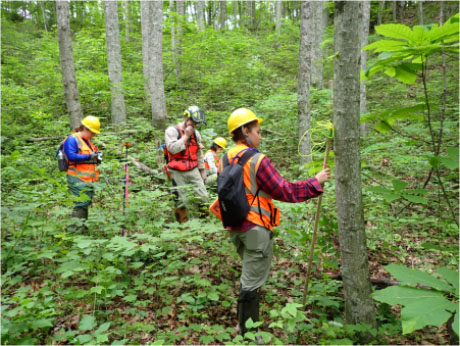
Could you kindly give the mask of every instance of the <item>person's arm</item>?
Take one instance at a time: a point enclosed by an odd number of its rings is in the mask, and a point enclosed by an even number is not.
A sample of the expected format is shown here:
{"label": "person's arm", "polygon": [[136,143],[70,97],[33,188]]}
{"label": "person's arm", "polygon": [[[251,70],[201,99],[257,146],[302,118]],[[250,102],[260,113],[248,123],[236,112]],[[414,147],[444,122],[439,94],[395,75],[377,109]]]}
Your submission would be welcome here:
{"label": "person's arm", "polygon": [[197,158],[198,164],[198,168],[199,170],[204,172],[205,170],[204,159],[203,150],[202,152],[203,147],[200,133],[199,133],[197,129],[195,132],[197,144],[198,144]]}
{"label": "person's arm", "polygon": [[165,143],[168,150],[171,154],[175,154],[180,152],[186,149],[185,140],[184,142],[184,137],[180,137],[178,140],[178,132],[176,128],[172,126],[168,128],[167,128],[165,132]]}
{"label": "person's arm", "polygon": [[306,180],[293,183],[288,181],[282,177],[268,158],[264,157],[259,166],[256,176],[256,181],[260,190],[266,193],[276,200],[287,202],[300,202],[319,196],[323,191],[320,181],[315,176]]}
{"label": "person's arm", "polygon": [[86,161],[90,159],[90,155],[86,154],[78,154],[79,149],[77,139],[73,136],[71,136],[65,141],[64,146],[64,150],[67,157],[70,162],[73,162]]}
{"label": "person's arm", "polygon": [[207,152],[204,157],[204,161],[208,163],[209,167],[209,170],[210,174],[214,174],[217,173],[217,168],[213,153],[211,152]]}

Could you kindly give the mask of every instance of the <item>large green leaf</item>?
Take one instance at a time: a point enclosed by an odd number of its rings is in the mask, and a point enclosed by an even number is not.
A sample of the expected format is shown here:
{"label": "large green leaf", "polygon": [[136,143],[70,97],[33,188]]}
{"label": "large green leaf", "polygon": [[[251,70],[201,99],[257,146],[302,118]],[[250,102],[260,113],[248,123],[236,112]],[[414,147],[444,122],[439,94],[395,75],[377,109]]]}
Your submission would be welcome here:
{"label": "large green leaf", "polygon": [[390,305],[401,305],[406,306],[418,301],[423,300],[433,300],[442,303],[445,299],[443,293],[438,291],[430,290],[425,290],[411,287],[399,286],[392,286],[382,290],[378,290],[371,295],[374,299],[380,302],[386,303]]}
{"label": "large green leaf", "polygon": [[83,331],[86,330],[92,330],[95,326],[95,320],[94,316],[88,315],[84,315],[80,322],[78,329]]}
{"label": "large green leaf", "polygon": [[375,27],[376,32],[380,35],[393,38],[406,40],[410,43],[414,43],[417,37],[409,27],[405,25],[401,24],[384,24]]}
{"label": "large green leaf", "polygon": [[392,182],[393,186],[395,191],[401,191],[405,189],[407,185],[407,183],[403,181],[397,179],[393,179]]}
{"label": "large green leaf", "polygon": [[430,287],[440,291],[449,291],[450,289],[449,285],[445,282],[425,272],[415,269],[410,269],[402,265],[391,264],[391,265],[384,266],[386,270],[399,281],[403,284],[419,284]]}
{"label": "large green leaf", "polygon": [[454,271],[446,267],[439,268],[436,272],[442,275],[442,277],[452,285],[454,289],[452,292],[459,296],[459,273],[458,271]]}
{"label": "large green leaf", "polygon": [[408,193],[404,193],[403,192],[402,197],[406,199],[410,202],[415,203],[426,204],[424,205],[428,204],[428,200],[425,198],[418,196],[412,195]]}
{"label": "large green leaf", "polygon": [[401,49],[402,47],[407,45],[407,43],[401,41],[391,40],[386,40],[384,39],[377,41],[370,44],[362,48],[365,50],[375,49],[375,52],[389,51],[393,51]]}
{"label": "large green leaf", "polygon": [[413,301],[401,310],[401,318],[403,334],[407,334],[424,327],[428,325],[439,326],[447,321],[450,317],[455,309],[455,304],[444,298],[442,299],[422,299],[418,301]]}
{"label": "large green leaf", "polygon": [[430,41],[432,42],[441,41],[452,38],[453,41],[455,39],[454,35],[459,33],[459,30],[458,23],[453,24],[446,22],[445,24],[440,27],[436,26],[435,26],[426,34],[426,38]]}

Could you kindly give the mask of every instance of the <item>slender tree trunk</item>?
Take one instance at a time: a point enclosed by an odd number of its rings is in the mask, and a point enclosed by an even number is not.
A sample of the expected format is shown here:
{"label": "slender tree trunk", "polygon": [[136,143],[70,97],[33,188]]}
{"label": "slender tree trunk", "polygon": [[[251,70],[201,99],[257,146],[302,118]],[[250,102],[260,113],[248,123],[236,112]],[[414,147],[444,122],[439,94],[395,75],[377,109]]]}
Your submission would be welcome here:
{"label": "slender tree trunk", "polygon": [[203,31],[205,30],[204,19],[204,1],[199,0],[194,4],[196,4],[197,22],[198,27],[199,31]]}
{"label": "slender tree trunk", "polygon": [[256,29],[257,20],[256,17],[256,2],[254,1],[249,1],[250,19],[250,26],[252,31],[255,31]]}
{"label": "slender tree trunk", "polygon": [[393,1],[392,6],[392,12],[393,22],[396,22],[397,20],[397,1]]}
{"label": "slender tree trunk", "polygon": [[217,1],[213,1],[212,4],[212,21],[214,30],[217,31],[218,29],[218,22],[217,17],[218,7],[218,3]]}
{"label": "slender tree trunk", "polygon": [[423,3],[424,2],[420,1],[418,3],[418,13],[419,21],[419,25],[423,25]]}
{"label": "slender tree trunk", "polygon": [[181,60],[182,52],[183,30],[183,22],[185,19],[185,2],[183,1],[176,1],[176,8],[178,16],[180,21],[177,24],[177,28],[176,51],[176,80],[180,82],[181,76]]}
{"label": "slender tree trunk", "polygon": [[123,90],[122,85],[122,69],[121,58],[120,39],[118,17],[118,1],[104,1],[106,32],[108,71],[109,80],[111,87],[111,107],[112,123],[116,124],[121,123],[126,121],[126,114]]}
{"label": "slender tree trunk", "polygon": [[360,30],[362,19],[361,1],[341,1],[335,2],[334,25],[334,71],[333,98],[335,137],[334,141],[336,198],[339,237],[345,306],[345,319],[347,323],[367,323],[372,325],[376,324],[374,304],[370,296],[372,291],[369,273],[368,260],[362,201],[360,160],[360,126],[359,122],[360,68],[360,37],[356,34]]}
{"label": "slender tree trunk", "polygon": [[311,162],[311,156],[303,156],[311,154],[311,149],[310,136],[305,134],[310,128],[310,85],[311,63],[311,54],[313,18],[313,8],[312,1],[302,1],[301,8],[300,33],[299,60],[298,85],[298,116],[299,130],[300,152],[301,154],[300,163],[303,164]]}
{"label": "slender tree trunk", "polygon": [[238,0],[234,0],[232,1],[233,15],[233,27],[236,28],[238,27],[238,22],[237,18],[238,12]]}
{"label": "slender tree trunk", "polygon": [[[360,30],[361,37],[361,56],[360,69],[365,71],[367,63],[367,51],[362,50],[362,48],[368,44],[369,29],[370,19],[370,9],[371,5],[370,1],[362,1],[362,9],[363,13],[362,20],[362,30]],[[366,99],[366,82],[362,81],[360,84],[360,114],[364,114],[367,110]],[[369,132],[369,127],[368,123],[362,123],[360,126],[361,133],[361,137],[367,136]]]}
{"label": "slender tree trunk", "polygon": [[311,84],[315,87],[321,89],[323,84],[323,50],[321,46],[322,44],[324,32],[327,28],[328,14],[328,10],[325,2],[319,2],[315,1],[313,4],[313,18],[314,28],[312,34],[313,34],[312,51],[311,62],[312,60]]}
{"label": "slender tree trunk", "polygon": [[48,32],[46,16],[45,10],[44,6],[42,2],[40,2],[40,8],[42,13],[43,21],[44,28],[46,32]]}
{"label": "slender tree trunk", "polygon": [[275,4],[275,15],[276,29],[276,33],[279,35],[281,32],[281,22],[282,6],[282,2],[280,1],[276,1]]}
{"label": "slender tree trunk", "polygon": [[152,121],[154,126],[160,129],[164,129],[167,115],[164,88],[163,73],[162,50],[163,26],[163,1],[153,1],[151,4],[151,13],[152,27],[149,44],[150,59],[149,64],[150,71],[149,75],[151,83],[150,87],[152,104]]}
{"label": "slender tree trunk", "polygon": [[142,42],[142,51],[143,69],[144,87],[144,91],[149,104],[150,104],[150,94],[151,94],[149,85],[150,81],[149,72],[149,44],[151,25],[150,23],[151,19],[151,3],[148,1],[140,1],[141,15],[141,20]]}
{"label": "slender tree trunk", "polygon": [[79,126],[83,115],[80,103],[79,96],[75,74],[72,47],[69,14],[69,1],[56,1],[56,7],[57,23],[59,47],[60,61],[64,91],[66,100],[67,109],[69,113],[71,129]]}
{"label": "slender tree trunk", "polygon": [[125,40],[126,42],[130,42],[130,30],[131,25],[130,21],[129,2],[130,1],[124,0],[126,1],[122,1],[123,10],[124,14],[125,26]]}
{"label": "slender tree trunk", "polygon": [[384,11],[385,7],[385,1],[379,1],[378,12],[378,17],[377,24],[380,25],[382,24],[383,20]]}
{"label": "slender tree trunk", "polygon": [[221,16],[220,21],[220,29],[224,31],[226,28],[227,10],[227,3],[225,0],[223,1],[219,1],[220,5],[220,12]]}

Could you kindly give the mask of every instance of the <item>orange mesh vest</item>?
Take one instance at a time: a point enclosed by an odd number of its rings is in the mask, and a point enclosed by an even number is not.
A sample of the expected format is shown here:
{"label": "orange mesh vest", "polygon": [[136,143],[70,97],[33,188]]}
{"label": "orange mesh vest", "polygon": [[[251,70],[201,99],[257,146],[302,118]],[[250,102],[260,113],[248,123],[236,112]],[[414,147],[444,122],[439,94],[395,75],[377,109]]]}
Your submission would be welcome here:
{"label": "orange mesh vest", "polygon": [[[220,159],[218,155],[213,151],[211,150],[209,150],[205,153],[211,152],[213,155],[216,167],[219,167]],[[209,164],[206,160],[204,163],[205,164],[205,168],[206,170],[210,170]]]}
{"label": "orange mesh vest", "polygon": [[[69,161],[69,167],[66,173],[70,175],[76,176],[80,179],[85,182],[94,182],[98,181],[99,172],[96,165],[97,161],[96,159],[92,161],[88,161],[74,162]],[[93,145],[91,141],[88,141],[90,146],[89,147],[86,143],[77,133],[72,134],[77,140],[79,151],[78,149],[78,154],[90,154],[97,151],[97,148]]]}
{"label": "orange mesh vest", "polygon": [[[189,140],[185,143],[186,149],[182,151],[175,154],[171,154],[168,150],[168,166],[169,168],[181,171],[188,171],[193,169],[198,166],[197,153],[199,148],[198,143],[196,137],[195,130],[193,134]],[[178,127],[176,127],[180,134],[179,138],[183,136],[184,133],[183,130]]]}
{"label": "orange mesh vest", "polygon": [[[280,223],[280,214],[278,209],[274,205],[270,196],[262,191],[259,190],[256,181],[256,176],[259,165],[265,155],[257,152],[251,159],[249,159],[243,167],[244,172],[243,176],[244,176],[243,180],[245,187],[247,200],[250,206],[250,210],[246,218],[248,221],[266,228],[272,230],[274,226],[278,226]],[[227,154],[230,165],[235,157],[239,152],[239,158],[241,155],[241,151],[248,148],[246,145],[238,144],[229,150]],[[222,220],[219,203],[217,199],[210,208],[210,211]],[[222,160],[219,167],[219,171],[222,171],[223,167]]]}

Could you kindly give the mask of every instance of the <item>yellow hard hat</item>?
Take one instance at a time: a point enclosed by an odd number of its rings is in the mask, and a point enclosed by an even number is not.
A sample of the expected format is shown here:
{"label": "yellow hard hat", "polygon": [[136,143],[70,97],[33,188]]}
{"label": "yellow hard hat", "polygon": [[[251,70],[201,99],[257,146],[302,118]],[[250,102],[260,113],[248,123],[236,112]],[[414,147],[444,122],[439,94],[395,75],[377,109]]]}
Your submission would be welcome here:
{"label": "yellow hard hat", "polygon": [[94,116],[86,116],[81,122],[82,124],[92,132],[98,134],[100,134],[100,122],[98,118]]}
{"label": "yellow hard hat", "polygon": [[257,120],[259,124],[262,120],[263,119],[257,117],[252,111],[246,108],[239,108],[232,112],[229,118],[228,119],[228,128],[230,135],[235,130],[243,125],[247,124],[255,120]]}
{"label": "yellow hard hat", "polygon": [[227,141],[225,139],[221,137],[217,137],[213,142],[214,143],[221,147],[221,148],[226,149],[227,143]]}

